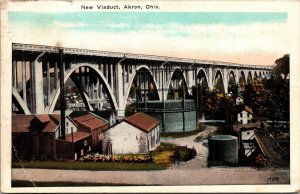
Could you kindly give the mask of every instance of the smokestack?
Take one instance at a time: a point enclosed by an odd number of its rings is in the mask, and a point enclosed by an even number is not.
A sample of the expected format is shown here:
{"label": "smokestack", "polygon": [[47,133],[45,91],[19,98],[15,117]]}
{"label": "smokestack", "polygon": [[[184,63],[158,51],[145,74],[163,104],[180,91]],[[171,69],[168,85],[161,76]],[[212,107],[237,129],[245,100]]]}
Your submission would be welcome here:
{"label": "smokestack", "polygon": [[63,49],[61,48],[59,48],[59,58],[60,76],[60,101],[61,119],[61,139],[65,139],[65,107],[64,90],[64,70],[63,55]]}

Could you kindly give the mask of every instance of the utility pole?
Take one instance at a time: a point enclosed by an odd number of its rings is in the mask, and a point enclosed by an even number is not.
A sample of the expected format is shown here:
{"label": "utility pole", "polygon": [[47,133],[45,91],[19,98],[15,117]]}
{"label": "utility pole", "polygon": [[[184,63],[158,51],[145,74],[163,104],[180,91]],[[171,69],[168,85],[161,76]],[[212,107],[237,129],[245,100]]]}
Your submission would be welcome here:
{"label": "utility pole", "polygon": [[59,48],[59,59],[60,77],[60,101],[61,119],[61,139],[65,139],[65,107],[64,90],[64,71],[63,54],[63,49],[61,48]]}

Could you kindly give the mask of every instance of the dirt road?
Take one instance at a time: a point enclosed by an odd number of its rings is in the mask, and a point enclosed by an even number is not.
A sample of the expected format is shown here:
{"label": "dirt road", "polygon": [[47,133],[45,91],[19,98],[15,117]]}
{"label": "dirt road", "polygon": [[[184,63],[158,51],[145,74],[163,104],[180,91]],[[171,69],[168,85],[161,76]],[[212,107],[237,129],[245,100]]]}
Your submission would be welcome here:
{"label": "dirt road", "polygon": [[65,170],[41,169],[12,169],[12,180],[28,180],[33,182],[38,181],[46,181],[50,182],[57,181],[87,182],[124,184],[143,185],[196,185],[229,184],[287,184],[290,180],[289,170],[279,170],[274,171],[270,169],[264,170],[259,170],[251,168],[237,168],[200,168],[191,170],[169,169],[161,171],[107,171]]}
{"label": "dirt road", "polygon": [[197,152],[197,156],[191,160],[184,162],[180,163],[180,165],[174,165],[170,168],[179,169],[189,169],[206,168],[207,166],[208,149],[204,146],[202,142],[195,142],[196,137],[201,136],[199,135],[206,136],[213,132],[217,130],[217,127],[213,126],[207,126],[205,130],[194,135],[186,137],[178,138],[163,138],[162,137],[161,142],[170,143],[181,146],[186,146],[190,148],[195,148]]}

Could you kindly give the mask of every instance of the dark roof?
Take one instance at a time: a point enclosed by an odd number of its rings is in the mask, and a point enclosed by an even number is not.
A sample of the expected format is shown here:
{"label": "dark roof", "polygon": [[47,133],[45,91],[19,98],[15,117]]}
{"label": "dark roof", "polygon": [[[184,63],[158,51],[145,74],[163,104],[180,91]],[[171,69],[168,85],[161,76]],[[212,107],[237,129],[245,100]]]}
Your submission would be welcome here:
{"label": "dark roof", "polygon": [[266,128],[270,128],[271,127],[267,122],[263,121],[256,121],[258,122],[243,124],[239,124],[241,123],[235,124],[233,126],[233,130],[236,132],[251,130],[256,129]]}
{"label": "dark roof", "polygon": [[124,119],[124,121],[144,131],[148,133],[149,132],[153,129],[158,125],[160,124],[160,121],[144,113],[140,112],[136,113],[135,114]]}
{"label": "dark roof", "polygon": [[59,124],[56,119],[46,114],[42,114],[44,115],[13,115],[12,118],[12,132],[29,132],[32,130],[31,127],[31,121],[34,119],[36,119],[45,124],[42,129],[38,129],[39,131],[44,132],[55,132]]}
{"label": "dark roof", "polygon": [[[90,133],[82,132],[74,132],[73,135],[73,142],[76,142],[85,138],[89,136],[91,136],[91,135]],[[72,132],[71,134],[67,134],[65,137],[65,141],[70,142],[72,142]]]}
{"label": "dark roof", "polygon": [[108,124],[106,121],[90,113],[88,113],[86,114],[72,119],[80,126],[83,126],[88,128],[92,130],[99,128]]}
{"label": "dark roof", "polygon": [[69,114],[69,117],[73,119],[77,117],[79,117],[85,115],[89,113],[89,111],[73,111],[73,112]]}
{"label": "dark roof", "polygon": [[40,122],[45,123],[50,121],[49,115],[36,115],[35,118],[37,118]]}
{"label": "dark roof", "polygon": [[54,122],[59,123],[61,122],[61,115],[59,114],[49,114],[49,115]]}
{"label": "dark roof", "polygon": [[111,114],[115,112],[116,111],[110,110],[100,110],[96,111],[74,111],[68,116],[71,116],[69,117],[73,119],[74,118],[88,114],[90,112],[106,120],[109,120],[111,116]]}
{"label": "dark roof", "polygon": [[97,111],[93,111],[91,112],[101,117],[102,118],[107,119],[105,120],[109,120],[112,114],[116,112],[112,110],[99,110]]}

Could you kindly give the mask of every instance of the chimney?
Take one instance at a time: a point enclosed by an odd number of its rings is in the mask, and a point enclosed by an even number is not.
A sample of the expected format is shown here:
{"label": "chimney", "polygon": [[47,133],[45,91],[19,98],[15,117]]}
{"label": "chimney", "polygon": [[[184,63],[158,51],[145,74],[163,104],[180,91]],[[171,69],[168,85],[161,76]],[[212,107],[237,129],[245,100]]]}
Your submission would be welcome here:
{"label": "chimney", "polygon": [[59,58],[60,76],[60,102],[61,120],[61,139],[65,139],[65,107],[64,90],[64,69],[63,54],[63,49],[61,48],[59,48]]}

